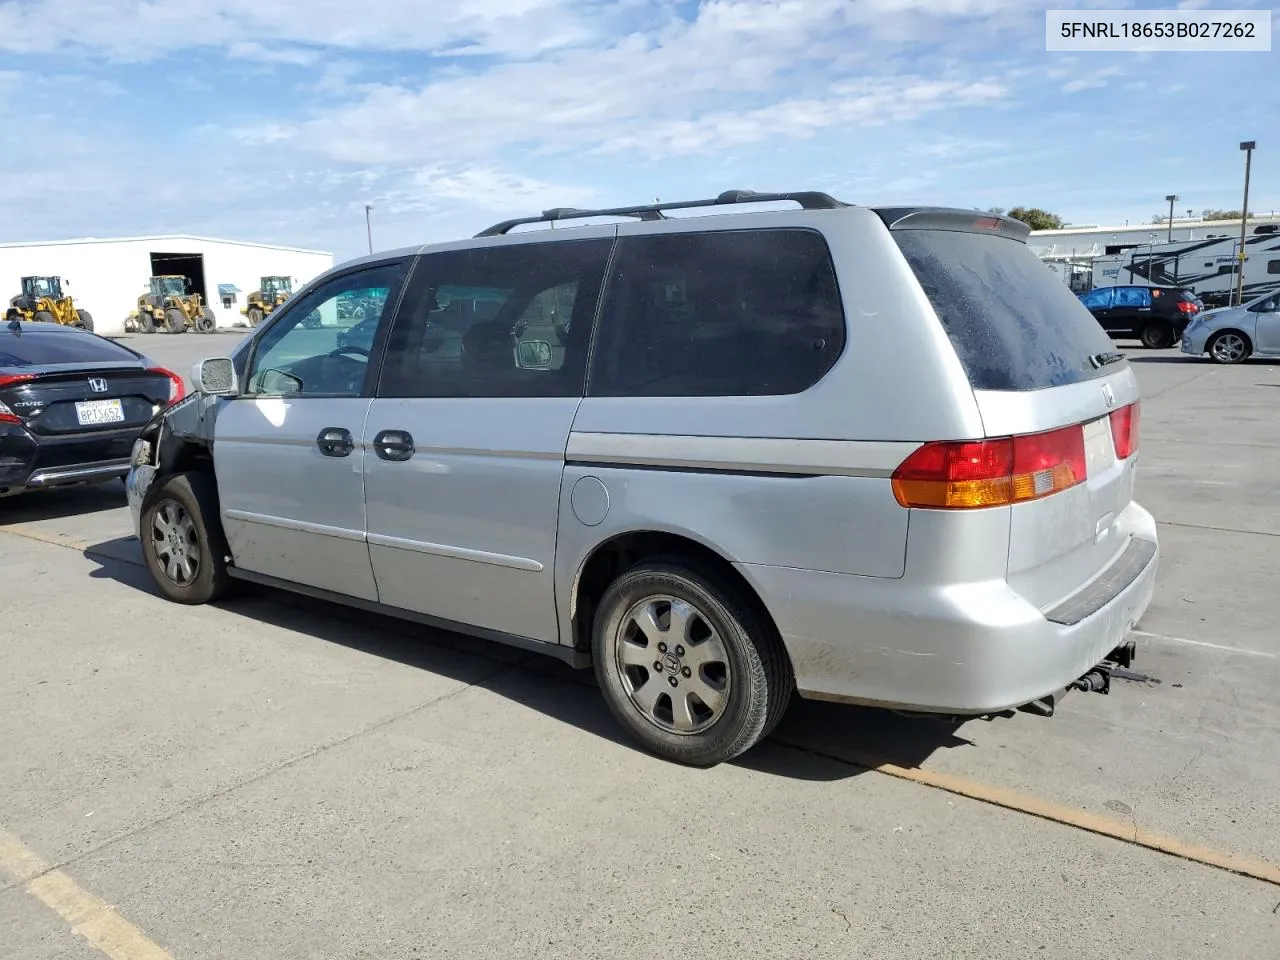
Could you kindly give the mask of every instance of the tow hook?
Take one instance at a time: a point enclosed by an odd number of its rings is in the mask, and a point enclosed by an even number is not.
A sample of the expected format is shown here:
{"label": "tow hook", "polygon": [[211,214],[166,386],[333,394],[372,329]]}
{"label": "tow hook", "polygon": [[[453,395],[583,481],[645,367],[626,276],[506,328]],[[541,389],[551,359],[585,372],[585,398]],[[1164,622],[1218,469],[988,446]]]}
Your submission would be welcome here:
{"label": "tow hook", "polygon": [[1109,695],[1111,683],[1111,671],[1107,666],[1099,665],[1091,670],[1071,684],[1071,689],[1075,689]]}

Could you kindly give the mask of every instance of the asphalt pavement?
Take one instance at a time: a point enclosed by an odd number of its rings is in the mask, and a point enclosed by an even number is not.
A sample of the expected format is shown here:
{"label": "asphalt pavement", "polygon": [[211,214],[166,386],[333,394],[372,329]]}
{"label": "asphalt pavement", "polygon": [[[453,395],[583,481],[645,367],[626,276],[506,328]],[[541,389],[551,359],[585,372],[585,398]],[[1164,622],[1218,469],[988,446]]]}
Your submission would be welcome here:
{"label": "asphalt pavement", "polygon": [[[616,728],[587,674],[514,650],[276,593],[252,592],[215,607],[183,608],[158,599],[140,562],[120,484],[0,501],[0,743],[0,919],[0,956],[23,960],[109,956],[124,960],[715,956],[921,958],[1280,958],[1280,643],[1270,601],[1279,570],[1280,368],[1260,362],[1229,368],[1131,349],[1144,392],[1138,495],[1159,520],[1164,558],[1155,601],[1136,634],[1139,658],[1108,695],[1072,694],[1052,718],[914,719],[878,711],[798,701],[770,743],[712,771],[682,769],[641,754]],[[130,337],[126,342],[185,375],[199,357],[227,353],[243,333]]]}

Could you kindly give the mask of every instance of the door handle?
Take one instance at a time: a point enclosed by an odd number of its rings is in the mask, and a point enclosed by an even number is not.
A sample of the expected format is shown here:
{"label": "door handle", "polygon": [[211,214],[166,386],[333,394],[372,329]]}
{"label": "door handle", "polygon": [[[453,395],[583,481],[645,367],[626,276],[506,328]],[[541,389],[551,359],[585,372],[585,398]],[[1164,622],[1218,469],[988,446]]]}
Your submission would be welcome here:
{"label": "door handle", "polygon": [[322,454],[326,456],[339,458],[348,456],[354,450],[354,441],[351,432],[344,428],[328,427],[321,430],[316,439],[316,443]]}
{"label": "door handle", "polygon": [[374,437],[373,444],[375,453],[380,459],[396,462],[406,461],[414,455],[415,449],[413,438],[407,431],[395,430],[383,430]]}

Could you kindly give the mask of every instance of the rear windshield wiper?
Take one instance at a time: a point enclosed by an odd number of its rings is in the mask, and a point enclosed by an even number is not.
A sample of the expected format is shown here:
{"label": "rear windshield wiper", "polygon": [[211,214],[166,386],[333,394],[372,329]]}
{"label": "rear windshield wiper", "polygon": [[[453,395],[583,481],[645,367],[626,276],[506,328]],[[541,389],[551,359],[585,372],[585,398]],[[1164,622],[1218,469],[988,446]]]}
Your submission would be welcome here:
{"label": "rear windshield wiper", "polygon": [[1107,366],[1125,359],[1126,355],[1120,352],[1104,352],[1091,355],[1089,358],[1090,362],[1097,370]]}

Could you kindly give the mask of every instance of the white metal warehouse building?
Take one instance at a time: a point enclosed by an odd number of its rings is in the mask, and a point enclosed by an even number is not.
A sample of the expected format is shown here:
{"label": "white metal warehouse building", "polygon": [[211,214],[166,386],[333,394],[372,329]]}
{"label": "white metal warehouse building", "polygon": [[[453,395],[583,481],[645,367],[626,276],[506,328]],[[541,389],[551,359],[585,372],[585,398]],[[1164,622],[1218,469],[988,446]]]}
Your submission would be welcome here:
{"label": "white metal warehouse building", "polygon": [[215,313],[219,327],[230,327],[245,320],[240,311],[249,293],[258,288],[261,276],[291,276],[295,290],[333,265],[333,253],[263,244],[180,235],[107,239],[93,238],[46,242],[0,243],[0,297],[4,304],[19,293],[21,276],[59,276],[65,292],[75,298],[76,307],[91,312],[96,332],[107,334],[122,332],[126,318],[153,275],[175,274],[184,275]]}

